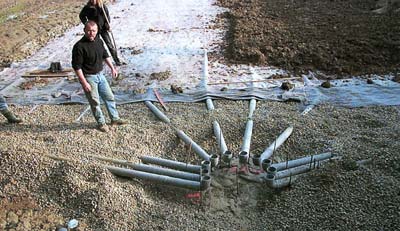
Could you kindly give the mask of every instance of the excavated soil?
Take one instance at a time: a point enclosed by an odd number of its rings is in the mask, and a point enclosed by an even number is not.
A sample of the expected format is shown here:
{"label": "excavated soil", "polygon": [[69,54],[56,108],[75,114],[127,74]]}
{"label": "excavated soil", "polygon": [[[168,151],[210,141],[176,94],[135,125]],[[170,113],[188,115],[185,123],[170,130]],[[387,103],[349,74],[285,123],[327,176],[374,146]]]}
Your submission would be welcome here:
{"label": "excavated soil", "polygon": [[287,0],[251,0],[247,1],[235,0],[218,0],[219,4],[231,10],[223,15],[228,21],[228,29],[226,49],[225,55],[230,62],[236,63],[267,64],[294,71],[295,73],[319,70],[340,77],[351,75],[397,73],[399,69],[400,57],[400,15],[399,4],[393,6],[393,10],[378,14],[373,11],[380,7],[377,0],[304,0],[299,1]]}
{"label": "excavated soil", "polygon": [[[304,116],[300,115],[304,106],[294,102],[258,102],[254,117],[254,127],[250,154],[259,154],[286,128],[292,124],[294,131],[290,138],[274,155],[274,161],[297,158],[307,155],[330,151],[341,157],[295,179],[291,186],[282,190],[273,190],[261,184],[238,178],[233,169],[220,169],[214,173],[212,188],[200,196],[191,191],[134,179],[125,179],[114,176],[103,166],[110,163],[95,160],[95,155],[138,162],[141,155],[150,155],[198,164],[201,159],[175,136],[174,128],[160,121],[142,104],[119,105],[120,115],[128,121],[128,125],[113,127],[107,135],[96,130],[93,117],[87,113],[79,122],[75,121],[86,106],[81,105],[39,106],[11,106],[11,110],[24,117],[24,123],[17,125],[7,124],[3,117],[0,122],[0,230],[54,230],[72,219],[79,220],[78,230],[350,230],[396,230],[400,225],[400,167],[399,163],[400,107],[335,108],[330,105],[320,105]],[[396,70],[398,63],[398,14],[370,14],[375,2],[369,0],[327,1],[323,0],[293,1],[276,0],[272,1],[238,1],[220,0],[221,4],[232,10],[224,14],[230,23],[227,38],[226,54],[232,62],[260,63],[280,66],[302,72],[316,69],[339,75],[350,73],[386,73]],[[0,9],[0,61],[5,65],[27,56],[69,27],[78,23],[77,14],[84,3],[71,0],[25,0],[21,1],[2,1]],[[212,130],[212,121],[217,120],[220,124],[229,148],[236,156],[240,149],[248,111],[248,102],[219,100],[214,102],[216,110],[209,114],[204,103],[169,103],[167,114],[175,127],[181,129],[209,153],[217,153],[218,149]],[[4,20],[4,9],[16,12],[17,17]],[[17,2],[29,7],[10,7]]]}

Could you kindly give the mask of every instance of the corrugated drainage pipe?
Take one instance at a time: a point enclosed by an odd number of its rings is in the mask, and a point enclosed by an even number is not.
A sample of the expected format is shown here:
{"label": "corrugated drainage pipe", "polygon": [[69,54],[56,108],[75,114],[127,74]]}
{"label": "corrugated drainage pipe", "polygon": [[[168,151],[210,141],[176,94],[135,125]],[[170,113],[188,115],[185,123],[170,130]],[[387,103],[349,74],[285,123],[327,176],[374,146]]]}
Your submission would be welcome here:
{"label": "corrugated drainage pipe", "polygon": [[242,156],[246,155],[246,159],[248,159],[250,151],[251,138],[252,134],[253,126],[253,120],[249,118],[246,124],[245,133],[244,132],[242,147],[240,152],[239,155],[239,156],[243,155]]}
{"label": "corrugated drainage pipe", "polygon": [[192,181],[183,179],[160,175],[133,170],[109,166],[106,166],[107,169],[114,174],[118,176],[135,178],[152,181],[157,183],[174,186],[184,188],[195,190],[201,190],[201,182],[196,181]]}
{"label": "corrugated drainage pipe", "polygon": [[293,130],[293,128],[294,127],[290,126],[272,143],[272,144],[261,154],[260,161],[262,165],[264,159],[269,159],[272,155],[274,151],[282,145],[291,134]]}
{"label": "corrugated drainage pipe", "polygon": [[227,147],[222,131],[218,122],[216,121],[214,121],[213,124],[214,135],[215,135],[217,142],[218,146],[220,149],[221,156],[222,155],[229,150],[227,148]]}
{"label": "corrugated drainage pipe", "polygon": [[196,153],[203,159],[206,160],[210,160],[210,155],[205,151],[196,143],[188,136],[182,131],[180,130],[178,131],[177,132],[177,136],[184,141],[187,145],[191,146],[191,149]]}
{"label": "corrugated drainage pipe", "polygon": [[170,160],[155,157],[147,156],[142,156],[141,159],[143,163],[150,164],[154,164],[170,168],[183,171],[199,174],[201,171],[201,166],[188,164],[186,163]]}
{"label": "corrugated drainage pipe", "polygon": [[154,106],[152,102],[148,101],[145,101],[146,106],[155,114],[157,118],[158,118],[162,121],[166,123],[170,123],[170,119],[155,106]]}
{"label": "corrugated drainage pipe", "polygon": [[288,162],[283,162],[272,164],[278,171],[285,169],[291,168],[299,166],[308,164],[312,164],[315,161],[320,161],[332,158],[333,156],[333,154],[329,152],[328,153],[324,153],[316,155],[309,156],[293,160],[287,161]]}

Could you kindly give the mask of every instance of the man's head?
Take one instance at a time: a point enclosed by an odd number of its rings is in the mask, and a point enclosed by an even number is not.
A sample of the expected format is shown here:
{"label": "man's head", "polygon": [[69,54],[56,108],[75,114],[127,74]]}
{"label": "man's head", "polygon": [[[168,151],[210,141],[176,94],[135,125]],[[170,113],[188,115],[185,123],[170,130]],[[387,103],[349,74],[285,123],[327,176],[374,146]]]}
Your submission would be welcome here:
{"label": "man's head", "polygon": [[84,31],[85,33],[85,37],[91,41],[94,41],[96,37],[98,31],[98,27],[96,23],[96,22],[90,20],[85,23]]}
{"label": "man's head", "polygon": [[103,6],[103,0],[89,0],[89,3],[92,5],[96,6],[97,5],[101,7]]}

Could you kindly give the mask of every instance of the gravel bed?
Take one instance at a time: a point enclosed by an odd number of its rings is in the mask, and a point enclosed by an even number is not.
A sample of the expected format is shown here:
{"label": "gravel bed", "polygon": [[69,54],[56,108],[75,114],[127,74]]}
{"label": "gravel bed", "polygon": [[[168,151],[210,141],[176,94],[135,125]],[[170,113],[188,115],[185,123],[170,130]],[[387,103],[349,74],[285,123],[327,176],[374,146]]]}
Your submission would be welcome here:
{"label": "gravel bed", "polygon": [[[103,165],[107,163],[96,160],[90,155],[97,155],[139,162],[140,155],[150,155],[198,164],[201,159],[177,138],[172,127],[160,121],[142,104],[119,105],[120,115],[129,121],[128,125],[113,127],[107,135],[96,130],[94,120],[90,114],[85,115],[79,123],[75,121],[87,105],[39,106],[30,115],[31,106],[13,107],[11,109],[24,117],[24,124],[10,125],[3,120],[0,129],[0,230],[51,230],[59,225],[63,225],[71,219],[77,219],[80,224],[78,230],[313,230],[347,230],[351,227],[360,230],[395,230],[400,224],[400,216],[398,208],[400,204],[400,164],[399,157],[400,143],[397,138],[400,132],[400,107],[339,108],[328,105],[320,105],[304,116],[300,115],[302,105],[292,102],[264,102],[258,102],[254,117],[254,127],[250,154],[261,153],[287,126],[294,126],[294,130],[288,141],[274,153],[274,160],[293,159],[307,155],[330,151],[342,157],[297,178],[291,186],[282,190],[272,190],[262,184],[250,182],[224,170],[215,171],[211,189],[198,198],[195,192],[134,179],[124,179],[113,176]],[[216,110],[210,113],[206,109],[205,103],[168,103],[170,111],[164,113],[172,119],[173,126],[182,130],[209,153],[216,153],[218,149],[212,131],[212,121],[217,120],[220,124],[229,149],[236,155],[240,149],[248,111],[248,101],[214,101]],[[51,155],[69,159],[69,161],[57,161],[46,156]]]}

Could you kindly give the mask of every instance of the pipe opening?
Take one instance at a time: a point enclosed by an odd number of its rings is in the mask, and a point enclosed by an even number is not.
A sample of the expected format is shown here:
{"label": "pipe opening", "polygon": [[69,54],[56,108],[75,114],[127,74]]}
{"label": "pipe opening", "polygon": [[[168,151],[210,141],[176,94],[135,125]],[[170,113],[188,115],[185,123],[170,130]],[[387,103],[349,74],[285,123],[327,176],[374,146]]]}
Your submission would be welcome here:
{"label": "pipe opening", "polygon": [[224,162],[230,162],[232,158],[232,152],[227,150],[227,151],[224,152],[222,158]]}
{"label": "pipe opening", "polygon": [[274,186],[275,179],[275,175],[270,173],[267,173],[265,180],[265,181],[267,185],[268,186],[273,188]]}
{"label": "pipe opening", "polygon": [[213,154],[213,156],[212,154],[210,158],[211,164],[212,167],[216,167],[218,165],[219,161],[219,156],[215,154]]}
{"label": "pipe opening", "polygon": [[275,175],[277,172],[277,168],[276,168],[273,166],[269,166],[267,169],[267,173],[270,174],[271,174]]}
{"label": "pipe opening", "polygon": [[260,164],[260,157],[262,157],[258,154],[254,154],[256,155],[253,155],[252,160],[254,165],[259,166]]}
{"label": "pipe opening", "polygon": [[202,169],[201,171],[201,175],[204,176],[210,176],[210,171],[207,169]]}
{"label": "pipe opening", "polygon": [[273,160],[268,159],[264,159],[262,162],[262,168],[266,173],[268,168],[270,165],[271,167],[272,161]]}
{"label": "pipe opening", "polygon": [[241,151],[239,154],[239,162],[242,164],[247,164],[248,160],[248,153],[245,151]]}
{"label": "pipe opening", "polygon": [[209,171],[211,170],[211,162],[206,160],[205,160],[201,162],[201,168],[202,170],[205,169]]}

